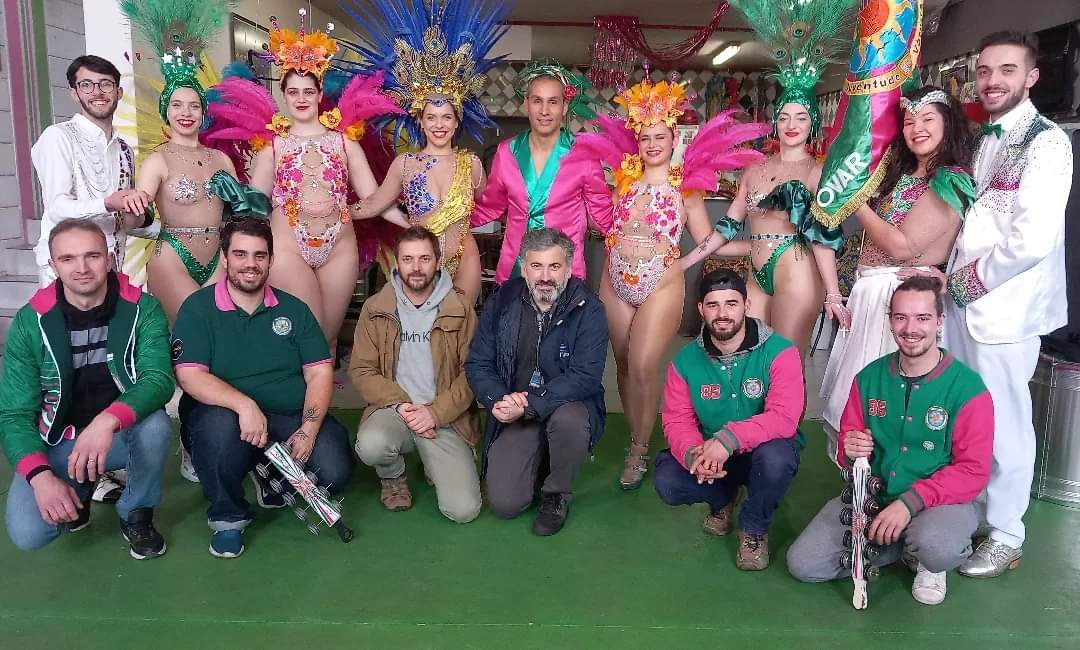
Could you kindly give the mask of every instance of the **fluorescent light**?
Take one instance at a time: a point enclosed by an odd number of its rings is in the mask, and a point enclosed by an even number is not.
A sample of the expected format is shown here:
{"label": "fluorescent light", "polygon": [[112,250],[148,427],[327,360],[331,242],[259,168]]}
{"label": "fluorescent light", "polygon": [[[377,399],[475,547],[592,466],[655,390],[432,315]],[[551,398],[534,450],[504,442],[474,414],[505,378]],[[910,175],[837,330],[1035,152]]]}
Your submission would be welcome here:
{"label": "fluorescent light", "polygon": [[714,56],[711,63],[715,66],[719,66],[736,55],[740,51],[741,44],[736,43],[726,47]]}

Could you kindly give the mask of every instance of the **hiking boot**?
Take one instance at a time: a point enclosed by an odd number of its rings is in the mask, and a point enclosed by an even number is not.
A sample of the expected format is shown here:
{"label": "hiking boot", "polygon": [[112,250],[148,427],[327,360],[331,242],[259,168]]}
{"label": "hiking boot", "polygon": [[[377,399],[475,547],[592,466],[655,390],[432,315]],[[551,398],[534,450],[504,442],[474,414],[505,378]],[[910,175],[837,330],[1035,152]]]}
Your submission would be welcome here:
{"label": "hiking boot", "polygon": [[632,441],[625,458],[624,468],[619,480],[620,487],[627,491],[639,488],[647,471],[647,460],[648,444],[643,444]]}
{"label": "hiking boot", "polygon": [[919,562],[912,587],[912,595],[915,600],[926,605],[936,605],[942,603],[946,595],[946,571],[935,573],[929,571]]}
{"label": "hiking boot", "polygon": [[538,513],[533,525],[533,532],[540,536],[548,536],[559,532],[563,527],[568,514],[569,494],[565,493],[544,493]]}
{"label": "hiking boot", "polygon": [[245,549],[243,542],[243,531],[238,529],[215,531],[212,535],[209,550],[210,554],[216,557],[227,559],[235,558],[242,554]]}
{"label": "hiking boot", "polygon": [[736,565],[738,569],[746,571],[757,571],[766,569],[769,565],[768,534],[751,534],[739,529],[738,533],[739,543],[737,552]]}
{"label": "hiking boot", "polygon": [[724,536],[730,533],[732,528],[732,519],[733,503],[729,503],[720,510],[706,515],[703,522],[703,529],[705,533],[717,536]]}
{"label": "hiking boot", "polygon": [[406,472],[403,472],[399,477],[388,479],[381,479],[381,502],[389,511],[404,511],[412,508],[412,495],[408,485]]}
{"label": "hiking boot", "polygon": [[977,546],[974,552],[958,569],[961,574],[969,577],[982,578],[991,578],[999,576],[1009,570],[1015,569],[1020,563],[1023,552],[1021,548],[1014,548],[1003,543],[987,538]]}
{"label": "hiking boot", "polygon": [[153,525],[153,509],[148,506],[131,511],[126,520],[120,519],[120,526],[122,534],[130,546],[130,554],[133,558],[138,560],[154,558],[165,554],[167,547],[164,539]]}

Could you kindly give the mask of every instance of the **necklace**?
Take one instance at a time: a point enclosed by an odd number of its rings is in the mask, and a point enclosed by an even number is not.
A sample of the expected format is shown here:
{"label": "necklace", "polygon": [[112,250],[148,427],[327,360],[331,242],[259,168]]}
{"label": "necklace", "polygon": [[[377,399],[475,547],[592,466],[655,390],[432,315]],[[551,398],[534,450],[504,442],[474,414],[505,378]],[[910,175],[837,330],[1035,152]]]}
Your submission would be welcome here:
{"label": "necklace", "polygon": [[804,159],[797,161],[784,161],[778,157],[774,160],[780,160],[775,167],[769,182],[774,182],[778,180],[784,171],[793,167],[797,168],[794,176],[801,176],[804,172],[809,170],[812,166],[814,161],[813,157],[809,156]]}
{"label": "necklace", "polygon": [[[170,143],[166,143],[166,151],[180,160],[188,164],[201,167],[210,165],[212,157],[211,149],[203,147],[196,147],[192,148],[184,147]],[[193,160],[185,155],[185,151],[199,156],[204,159],[197,159]]]}
{"label": "necklace", "polygon": [[[902,376],[911,378],[921,376],[919,375],[913,375],[906,372],[903,366],[902,357],[898,362],[900,373]],[[935,368],[940,363],[943,358],[943,352],[939,347],[938,351],[939,355],[937,360],[934,365]]]}

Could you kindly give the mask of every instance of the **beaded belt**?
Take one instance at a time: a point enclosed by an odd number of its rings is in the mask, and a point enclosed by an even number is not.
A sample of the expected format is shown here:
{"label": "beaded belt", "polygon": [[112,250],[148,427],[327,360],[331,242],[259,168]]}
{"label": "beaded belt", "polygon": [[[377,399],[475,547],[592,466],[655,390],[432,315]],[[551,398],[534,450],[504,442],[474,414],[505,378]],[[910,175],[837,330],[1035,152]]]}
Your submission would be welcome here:
{"label": "beaded belt", "polygon": [[794,239],[798,236],[795,234],[759,233],[761,234],[753,234],[748,238],[752,241],[765,241],[770,240],[785,241]]}
{"label": "beaded belt", "polygon": [[185,236],[189,239],[195,236],[200,235],[210,236],[219,234],[220,229],[218,226],[209,226],[205,227],[167,227],[162,230],[174,236]]}

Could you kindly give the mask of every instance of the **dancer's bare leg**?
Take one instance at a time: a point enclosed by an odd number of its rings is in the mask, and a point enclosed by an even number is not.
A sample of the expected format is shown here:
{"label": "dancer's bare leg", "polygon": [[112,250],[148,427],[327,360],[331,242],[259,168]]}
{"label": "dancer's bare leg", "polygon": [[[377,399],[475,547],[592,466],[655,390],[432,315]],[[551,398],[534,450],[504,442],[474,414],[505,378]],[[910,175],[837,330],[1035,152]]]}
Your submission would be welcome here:
{"label": "dancer's bare leg", "polygon": [[[152,254],[147,266],[147,289],[161,304],[171,328],[175,322],[178,311],[186,298],[200,288],[190,276],[181,260],[171,246],[162,244],[160,252]],[[221,274],[220,264],[207,284],[214,283]]]}
{"label": "dancer's bare leg", "polygon": [[355,287],[359,273],[359,261],[355,240],[351,237],[340,237],[335,243],[329,259],[324,265],[315,270],[321,297],[323,316],[319,321],[330,348],[331,355],[336,358],[336,343],[346,313],[355,291]]}
{"label": "dancer's bare leg", "polygon": [[630,329],[629,352],[629,382],[631,397],[630,410],[634,442],[647,446],[652,434],[657,418],[666,373],[661,366],[680,325],[685,288],[682,275],[672,267],[667,270],[659,285],[637,310]]}
{"label": "dancer's bare leg", "polygon": [[775,331],[791,341],[799,351],[802,358],[806,358],[814,326],[821,312],[825,292],[812,256],[809,252],[792,247],[782,255],[775,270],[774,291],[770,312],[769,324]]}
{"label": "dancer's bare leg", "polygon": [[470,234],[465,237],[464,250],[454,280],[455,287],[462,291],[465,302],[474,307],[481,292],[481,263],[478,248],[474,238]]}
{"label": "dancer's bare leg", "polygon": [[612,289],[605,260],[605,264],[599,287],[599,296],[604,306],[609,330],[609,339],[616,365],[618,391],[626,419],[633,435],[633,426],[630,420],[630,405],[632,397],[629,392],[629,350],[630,330],[636,309],[619,298]]}
{"label": "dancer's bare leg", "polygon": [[270,272],[269,280],[272,287],[280,289],[294,296],[307,305],[321,325],[325,318],[321,292],[318,280],[313,270],[301,256],[292,232],[287,226],[279,227],[272,223],[274,242],[274,257]]}

